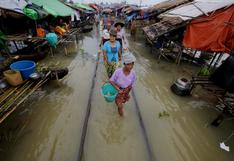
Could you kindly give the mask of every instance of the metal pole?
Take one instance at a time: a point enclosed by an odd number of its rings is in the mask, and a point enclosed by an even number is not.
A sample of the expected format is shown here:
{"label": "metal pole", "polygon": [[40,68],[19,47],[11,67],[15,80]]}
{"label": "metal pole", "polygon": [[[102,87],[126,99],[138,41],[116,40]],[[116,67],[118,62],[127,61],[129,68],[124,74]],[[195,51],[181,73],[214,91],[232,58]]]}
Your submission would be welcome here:
{"label": "metal pole", "polygon": [[145,141],[148,154],[149,158],[149,161],[154,161],[154,158],[151,146],[150,145],[148,136],[146,130],[145,125],[143,120],[142,115],[140,111],[140,108],[137,100],[136,97],[134,90],[133,89],[132,93],[136,108],[138,117],[139,119],[140,126],[142,130],[144,139]]}
{"label": "metal pole", "polygon": [[142,0],[140,0],[140,8],[142,5]]}
{"label": "metal pole", "polygon": [[[95,85],[96,78],[97,74],[98,65],[99,63],[96,63],[95,68],[95,69],[92,81],[91,90],[90,90],[88,102],[87,107],[84,123],[82,129],[82,133],[80,141],[80,145],[79,148],[77,161],[82,161],[84,149],[84,145],[86,138],[87,131],[88,127],[89,117],[90,117],[92,104],[91,103],[93,96],[93,92]],[[97,59],[97,62],[99,61],[99,56]]]}

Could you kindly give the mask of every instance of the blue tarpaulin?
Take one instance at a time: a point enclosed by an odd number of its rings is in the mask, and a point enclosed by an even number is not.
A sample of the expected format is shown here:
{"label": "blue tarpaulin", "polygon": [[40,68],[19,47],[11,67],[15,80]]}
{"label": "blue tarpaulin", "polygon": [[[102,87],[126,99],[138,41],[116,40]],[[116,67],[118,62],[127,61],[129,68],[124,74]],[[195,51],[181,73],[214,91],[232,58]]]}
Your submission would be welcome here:
{"label": "blue tarpaulin", "polygon": [[131,15],[127,17],[127,22],[130,22],[133,18],[137,16],[137,13],[135,13],[131,14]]}

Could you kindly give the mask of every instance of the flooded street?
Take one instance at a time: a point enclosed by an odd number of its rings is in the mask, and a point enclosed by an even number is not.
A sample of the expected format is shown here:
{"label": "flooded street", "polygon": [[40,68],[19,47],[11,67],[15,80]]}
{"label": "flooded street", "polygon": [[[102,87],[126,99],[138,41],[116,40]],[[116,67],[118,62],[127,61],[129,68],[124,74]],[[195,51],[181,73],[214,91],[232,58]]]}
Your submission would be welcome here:
{"label": "flooded street", "polygon": [[[54,81],[45,86],[24,103],[24,105],[8,118],[0,128],[1,139],[2,143],[0,146],[0,161],[76,161],[78,153],[82,129],[91,86],[96,63],[97,55],[99,48],[100,37],[95,29],[90,33],[79,36],[79,41],[68,43],[68,56],[65,55],[61,46],[54,50],[54,57],[49,56],[40,63],[45,64],[53,63],[63,67],[69,67],[69,74],[62,80],[58,82]],[[234,161],[234,137],[227,142],[231,150],[230,152],[225,152],[219,148],[219,143],[223,141],[231,132],[234,126],[232,121],[226,121],[217,128],[210,126],[210,122],[217,116],[218,112],[214,109],[214,105],[199,97],[179,97],[173,94],[170,90],[171,83],[176,79],[182,76],[190,77],[194,73],[200,69],[190,64],[183,63],[179,66],[169,62],[162,61],[158,63],[155,55],[151,54],[149,47],[145,45],[144,39],[139,36],[138,41],[133,42],[128,34],[129,46],[137,58],[135,69],[137,74],[137,82],[135,86],[135,92],[146,129],[153,155],[153,160],[158,161]],[[106,103],[100,92],[100,88],[107,78],[102,62],[99,62],[93,97],[91,106],[92,106],[84,150],[83,160],[88,161],[147,161],[149,158],[144,137],[140,125],[134,101],[132,98],[124,107],[126,115],[124,118],[120,118],[114,104]],[[159,117],[159,114],[165,110],[170,116]]]}

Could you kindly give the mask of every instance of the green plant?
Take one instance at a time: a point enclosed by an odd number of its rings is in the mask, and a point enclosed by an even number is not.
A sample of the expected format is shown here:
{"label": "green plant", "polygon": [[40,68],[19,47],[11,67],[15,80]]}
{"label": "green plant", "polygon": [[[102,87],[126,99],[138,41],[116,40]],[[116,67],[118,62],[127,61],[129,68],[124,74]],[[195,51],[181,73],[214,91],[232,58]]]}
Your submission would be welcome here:
{"label": "green plant", "polygon": [[210,75],[210,71],[208,67],[206,66],[205,66],[201,68],[198,74],[198,75],[205,76],[209,76]]}

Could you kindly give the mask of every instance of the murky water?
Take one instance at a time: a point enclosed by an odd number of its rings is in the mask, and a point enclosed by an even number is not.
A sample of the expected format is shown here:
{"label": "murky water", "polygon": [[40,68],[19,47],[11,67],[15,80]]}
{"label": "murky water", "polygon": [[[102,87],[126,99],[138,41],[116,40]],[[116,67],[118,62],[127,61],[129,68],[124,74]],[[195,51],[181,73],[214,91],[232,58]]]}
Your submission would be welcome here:
{"label": "murky water", "polygon": [[[54,50],[54,57],[49,57],[39,63],[48,64],[56,64],[60,66],[68,66],[70,71],[68,76],[58,82],[54,81],[45,86],[33,96],[18,110],[1,125],[0,130],[1,135],[0,156],[0,161],[75,161],[77,158],[78,148],[81,135],[81,130],[85,114],[92,78],[94,72],[96,56],[98,51],[99,37],[96,31],[83,35],[81,35],[77,43],[68,43],[69,55],[65,55],[61,46]],[[212,104],[199,97],[179,97],[172,94],[169,88],[173,80],[181,76],[189,77],[192,73],[199,69],[189,64],[177,65],[163,61],[158,63],[154,55],[150,54],[150,51],[141,38],[136,42],[129,41],[130,46],[137,58],[136,68],[138,79],[135,87],[135,91],[143,118],[155,160],[160,161],[230,161],[234,160],[234,138],[227,142],[231,149],[229,153],[224,151],[219,148],[219,142],[223,141],[231,132],[234,127],[231,121],[225,121],[218,129],[208,125],[215,117],[218,113],[214,109]],[[126,118],[120,118],[117,114],[117,110],[114,104],[109,104],[105,102],[100,93],[100,87],[107,78],[102,63],[99,63],[94,96],[92,100],[92,108],[85,145],[84,160],[89,161],[128,161],[132,160],[137,161],[149,160],[144,138],[140,126],[133,98],[126,104],[125,108]],[[169,117],[159,117],[159,113],[163,111],[169,113]]]}

